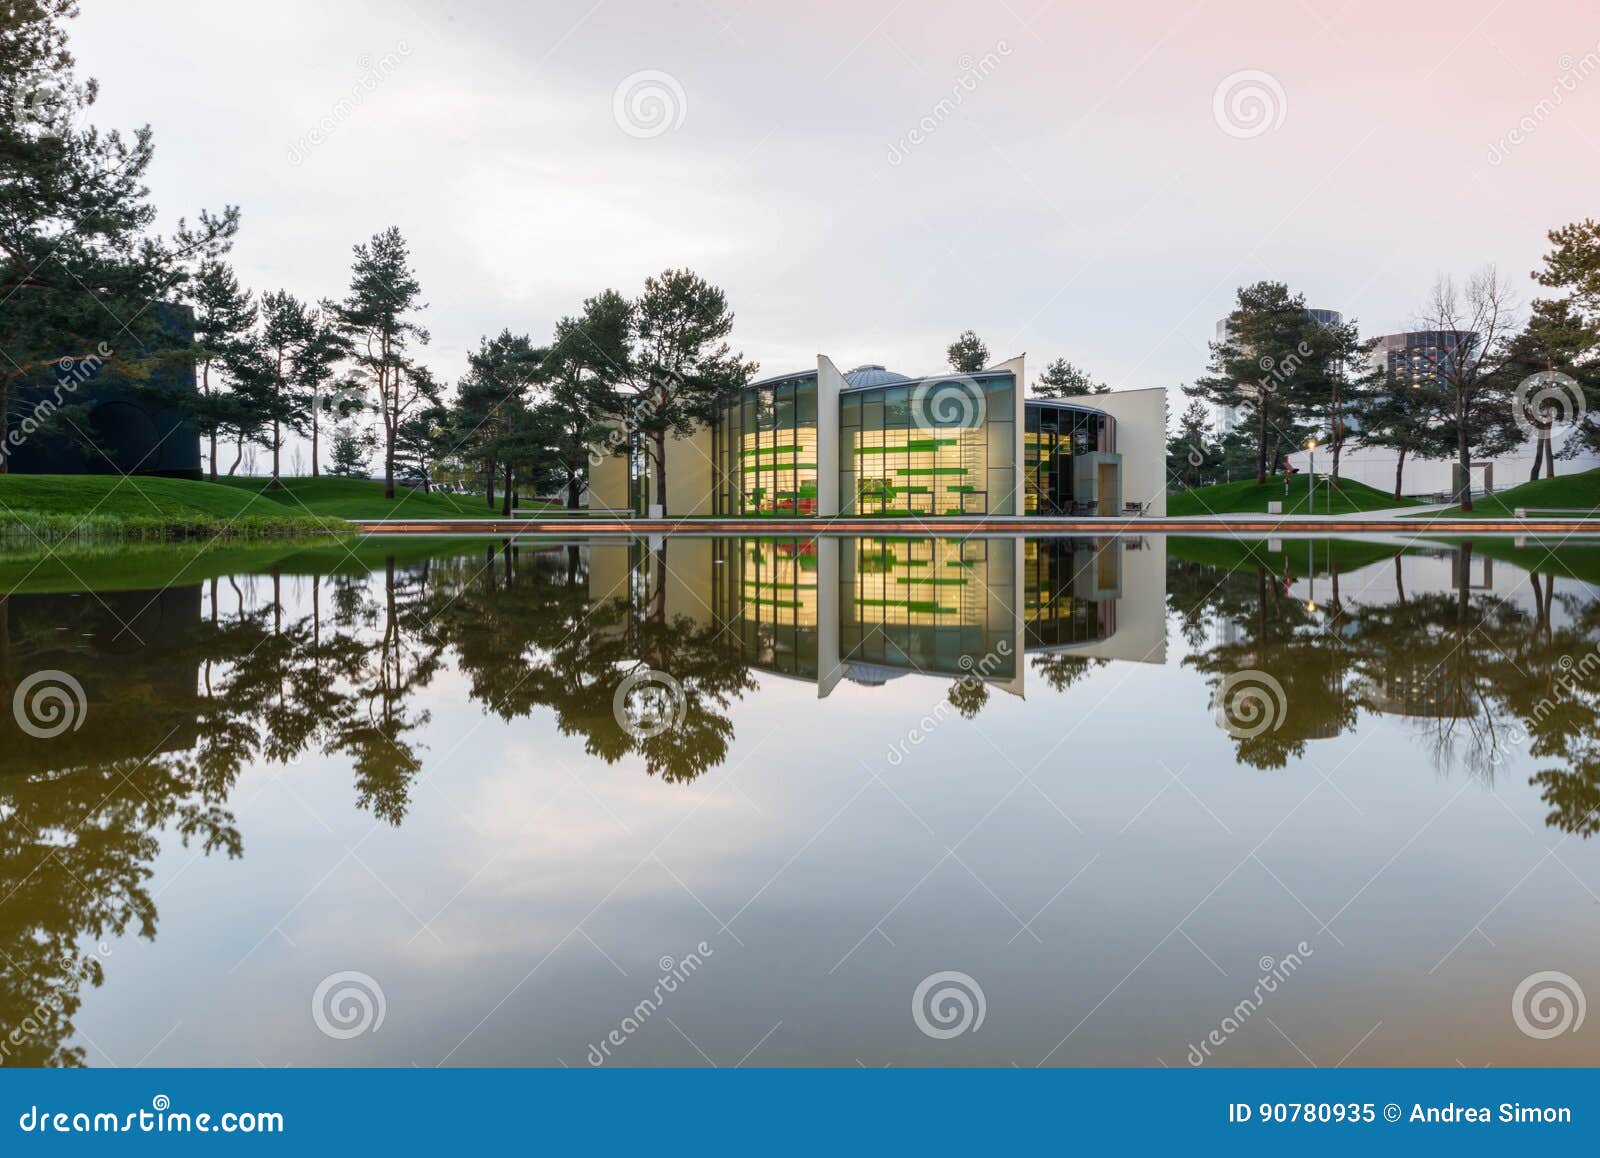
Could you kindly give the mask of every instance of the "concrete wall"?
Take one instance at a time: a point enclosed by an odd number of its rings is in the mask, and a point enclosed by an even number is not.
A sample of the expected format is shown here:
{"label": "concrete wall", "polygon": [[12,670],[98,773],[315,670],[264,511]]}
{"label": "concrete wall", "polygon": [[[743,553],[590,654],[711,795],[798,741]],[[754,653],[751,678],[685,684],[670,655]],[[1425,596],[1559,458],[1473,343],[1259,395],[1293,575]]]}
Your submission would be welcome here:
{"label": "concrete wall", "polygon": [[1014,375],[1014,413],[1012,417],[1015,432],[1014,447],[1015,463],[1012,494],[1009,504],[1002,502],[1006,509],[1002,512],[997,512],[991,495],[990,514],[999,513],[1022,515],[1026,513],[1024,434],[1026,395],[1025,355],[1020,355],[1005,362],[997,364],[989,369],[1000,371],[1007,371]]}
{"label": "concrete wall", "polygon": [[591,467],[588,503],[591,508],[624,509],[628,507],[629,491],[629,465],[627,456],[607,454]]}
{"label": "concrete wall", "polygon": [[[1365,447],[1357,443],[1347,443],[1341,456],[1340,476],[1389,492],[1393,491],[1398,452],[1384,447]],[[1403,471],[1402,494],[1427,495],[1452,490],[1454,459],[1420,459],[1408,457]],[[1492,463],[1494,489],[1499,491],[1528,482],[1537,447],[1531,438],[1512,453],[1489,460],[1473,459]],[[1571,459],[1557,458],[1557,476],[1585,471],[1600,466],[1600,455],[1581,451]],[[1319,447],[1315,458],[1319,476],[1331,472],[1332,455],[1325,447]],[[1304,470],[1308,464],[1308,454],[1303,450],[1290,454],[1290,460],[1297,469]],[[1558,454],[1567,440],[1557,431],[1554,441]],[[1481,486],[1481,472],[1474,470],[1473,487]]]}
{"label": "concrete wall", "polygon": [[665,513],[671,516],[710,516],[713,512],[712,440],[709,428],[702,427],[685,439],[669,439],[667,445],[666,464],[667,471]]}
{"label": "concrete wall", "polygon": [[841,373],[827,356],[819,354],[817,384],[817,515],[824,517],[840,514],[840,462],[841,444],[840,421],[840,396],[846,383]]}
{"label": "concrete wall", "polygon": [[1167,554],[1165,536],[1155,535],[1134,539],[1122,538],[1109,541],[1108,547],[1120,552],[1120,589],[1116,609],[1116,630],[1110,638],[1076,650],[1074,654],[1122,661],[1164,664],[1166,657]]}
{"label": "concrete wall", "polygon": [[1165,387],[1119,391],[1082,398],[1084,404],[1103,410],[1118,420],[1116,449],[1122,460],[1121,498],[1123,502],[1143,502],[1147,515],[1166,516],[1167,473],[1166,468],[1167,436],[1167,400]]}

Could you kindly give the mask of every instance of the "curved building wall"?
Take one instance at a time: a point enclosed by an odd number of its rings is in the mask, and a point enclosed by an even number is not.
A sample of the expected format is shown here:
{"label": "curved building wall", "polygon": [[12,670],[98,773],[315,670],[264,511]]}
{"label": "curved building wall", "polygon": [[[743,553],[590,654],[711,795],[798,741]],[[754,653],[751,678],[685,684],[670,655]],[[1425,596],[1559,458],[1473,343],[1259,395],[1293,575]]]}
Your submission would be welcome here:
{"label": "curved building wall", "polygon": [[840,400],[840,513],[845,515],[901,517],[1016,513],[1017,438],[1015,420],[1017,380],[1011,372],[991,372],[845,391]]}
{"label": "curved building wall", "polygon": [[730,516],[809,517],[818,514],[818,440],[817,377],[814,373],[748,386],[737,401],[723,410],[711,433],[712,478],[714,491],[713,513]]}

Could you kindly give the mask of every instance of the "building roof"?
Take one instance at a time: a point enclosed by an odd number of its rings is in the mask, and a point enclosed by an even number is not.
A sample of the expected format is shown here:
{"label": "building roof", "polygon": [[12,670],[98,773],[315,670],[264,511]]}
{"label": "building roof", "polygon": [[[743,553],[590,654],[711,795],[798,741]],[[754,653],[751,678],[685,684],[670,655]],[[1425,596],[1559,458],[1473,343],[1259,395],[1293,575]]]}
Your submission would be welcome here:
{"label": "building roof", "polygon": [[867,388],[909,382],[914,380],[905,375],[887,370],[884,366],[877,364],[864,364],[844,373],[844,378],[848,388],[855,389]]}

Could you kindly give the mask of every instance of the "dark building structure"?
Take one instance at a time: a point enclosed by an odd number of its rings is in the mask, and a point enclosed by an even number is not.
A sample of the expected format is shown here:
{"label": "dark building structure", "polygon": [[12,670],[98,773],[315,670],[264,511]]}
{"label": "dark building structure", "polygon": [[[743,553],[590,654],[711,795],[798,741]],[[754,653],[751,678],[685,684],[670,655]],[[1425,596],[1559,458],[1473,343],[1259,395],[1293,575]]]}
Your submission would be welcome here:
{"label": "dark building structure", "polygon": [[[56,382],[24,383],[14,388],[10,414],[5,415],[4,454],[11,472],[21,474],[125,474],[196,479],[202,478],[199,436],[184,405],[196,392],[192,362],[180,354],[192,339],[194,318],[187,307],[169,304],[153,305],[164,350],[135,351],[134,357],[153,363],[149,375],[138,381],[90,358],[57,371]],[[68,407],[80,415],[66,431],[33,429],[41,418]]]}

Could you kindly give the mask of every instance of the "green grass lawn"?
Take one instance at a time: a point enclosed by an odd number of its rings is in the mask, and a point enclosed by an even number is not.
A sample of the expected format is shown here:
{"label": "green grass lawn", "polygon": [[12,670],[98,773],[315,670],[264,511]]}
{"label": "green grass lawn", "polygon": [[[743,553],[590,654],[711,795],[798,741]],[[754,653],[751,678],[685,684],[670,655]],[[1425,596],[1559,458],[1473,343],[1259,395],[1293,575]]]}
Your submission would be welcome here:
{"label": "green grass lawn", "polygon": [[[285,478],[281,487],[269,490],[266,479],[234,477],[211,482],[144,477],[124,479],[108,475],[0,475],[0,529],[27,539],[27,527],[49,538],[77,531],[77,537],[207,536],[225,529],[233,537],[310,533],[345,534],[341,520],[395,518],[472,518],[491,514],[481,497],[426,493],[398,487],[395,500],[384,499],[382,482],[343,478]],[[525,506],[544,505],[530,500]]]}
{"label": "green grass lawn", "polygon": [[1303,473],[1291,478],[1286,495],[1282,475],[1259,486],[1253,479],[1221,484],[1168,494],[1168,515],[1174,517],[1267,512],[1269,502],[1283,502],[1283,514],[1342,514],[1417,505],[1415,499],[1396,500],[1388,493],[1349,479],[1341,480],[1338,490],[1333,489],[1325,476],[1318,476],[1314,495],[1315,511],[1308,510],[1309,479]]}
{"label": "green grass lawn", "polygon": [[[323,476],[318,478],[301,477],[283,478],[281,489],[268,489],[268,480],[263,478],[219,478],[217,485],[258,495],[261,499],[289,507],[293,513],[324,515],[350,519],[407,518],[462,518],[498,516],[499,510],[490,511],[482,495],[455,495],[396,487],[396,499],[384,499],[382,481]],[[544,505],[536,500],[529,499],[519,503],[519,510]]]}
{"label": "green grass lawn", "polygon": [[1290,574],[1296,577],[1328,574],[1334,567],[1345,573],[1406,553],[1408,549],[1371,541],[1330,539],[1277,540],[1280,549],[1269,550],[1269,540],[1242,541],[1237,539],[1173,535],[1167,541],[1169,554],[1177,558],[1218,567],[1231,571],[1252,571],[1262,566],[1275,575]]}
{"label": "green grass lawn", "polygon": [[8,475],[0,475],[0,533],[9,539],[124,537],[213,537],[220,533],[239,538],[345,532],[344,526],[273,503],[263,502],[238,489],[185,480],[143,477],[131,480],[109,475]]}
{"label": "green grass lawn", "polygon": [[1485,518],[1513,517],[1516,507],[1578,509],[1591,512],[1587,517],[1600,517],[1600,468],[1584,472],[1528,482],[1497,493],[1474,500],[1472,511],[1464,512],[1457,508],[1436,512],[1439,517]]}

